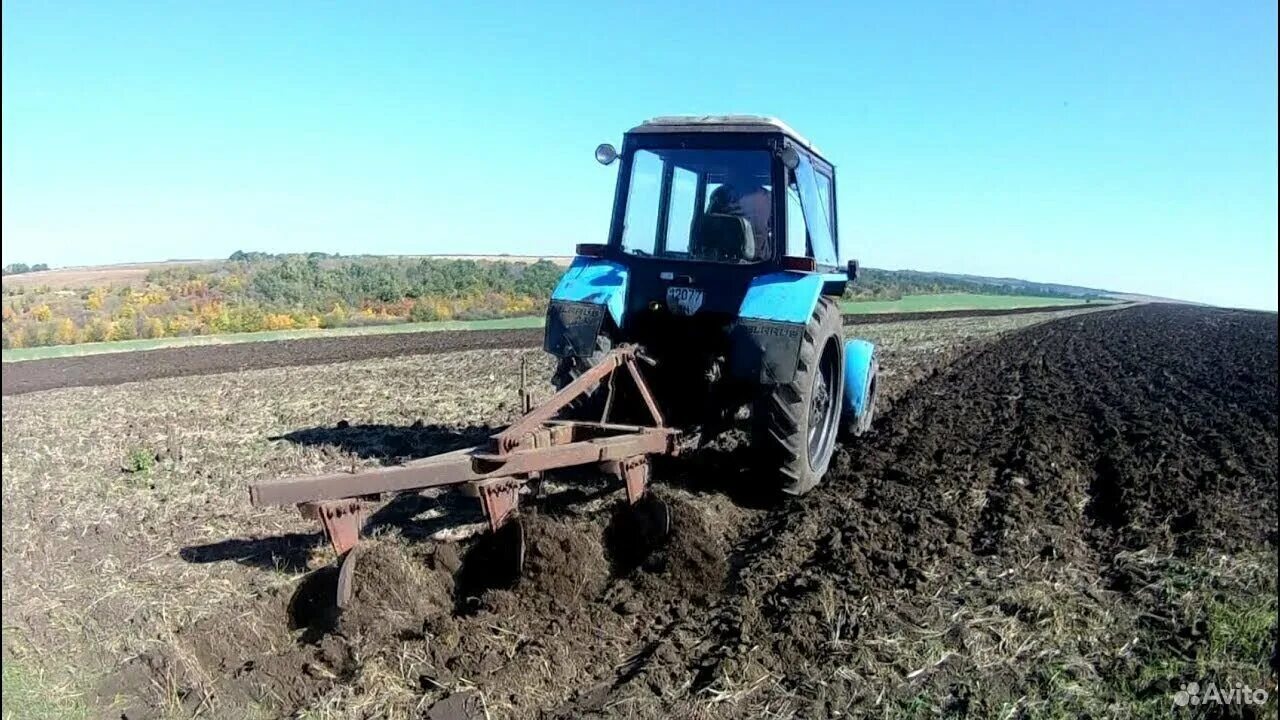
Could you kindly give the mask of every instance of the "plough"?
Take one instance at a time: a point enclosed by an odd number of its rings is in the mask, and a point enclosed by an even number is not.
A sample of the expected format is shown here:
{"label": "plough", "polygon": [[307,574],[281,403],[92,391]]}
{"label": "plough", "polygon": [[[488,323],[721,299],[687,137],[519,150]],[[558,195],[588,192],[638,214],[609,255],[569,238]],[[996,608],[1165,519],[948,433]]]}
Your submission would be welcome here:
{"label": "plough", "polygon": [[[610,351],[603,360],[572,381],[537,408],[529,407],[531,395],[521,386],[525,415],[484,444],[386,468],[260,481],[249,486],[253,506],[297,506],[303,516],[316,520],[339,558],[336,606],[342,610],[350,604],[359,540],[371,510],[385,495],[411,493],[446,486],[465,486],[477,497],[491,533],[507,551],[499,554],[514,564],[510,571],[517,575],[524,563],[525,531],[519,514],[519,497],[526,484],[548,471],[592,464],[622,481],[628,503],[643,520],[647,536],[664,537],[670,529],[670,510],[649,491],[649,456],[677,454],[680,432],[667,426],[637,363],[650,361],[635,345],[624,345]],[[652,422],[648,425],[617,424],[608,422],[616,388],[612,374],[625,368]],[[599,421],[559,419],[559,412],[598,385],[606,388],[605,410]]]}

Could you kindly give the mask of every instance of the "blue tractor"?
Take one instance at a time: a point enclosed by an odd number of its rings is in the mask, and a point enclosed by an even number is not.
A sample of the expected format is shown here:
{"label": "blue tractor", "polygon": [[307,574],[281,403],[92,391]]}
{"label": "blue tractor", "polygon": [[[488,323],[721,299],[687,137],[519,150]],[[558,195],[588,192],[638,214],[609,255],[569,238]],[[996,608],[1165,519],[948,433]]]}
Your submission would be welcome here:
{"label": "blue tractor", "polygon": [[[577,245],[577,256],[551,296],[546,325],[544,349],[559,358],[554,383],[565,388],[622,344],[637,347],[653,364],[646,374],[658,407],[665,411],[669,424],[705,442],[728,428],[745,408],[751,416],[751,442],[780,491],[799,495],[813,488],[826,473],[839,436],[860,435],[870,427],[875,407],[878,365],[873,343],[858,339],[844,340],[838,299],[857,274],[857,261],[840,262],[835,168],[808,140],[777,119],[752,116],[685,116],[653,118],[626,132],[620,153],[609,143],[596,148],[598,162],[620,165],[607,243]],[[602,382],[564,411],[567,416],[597,420],[615,393]],[[625,414],[625,403],[619,400],[613,417]]]}
{"label": "blue tractor", "polygon": [[834,167],[805,139],[778,120],[756,117],[657,117],[626,132],[621,153],[608,144],[596,148],[602,164],[621,163],[608,242],[582,245],[551,297],[543,346],[559,359],[554,379],[558,392],[536,407],[522,379],[523,416],[478,446],[387,467],[254,482],[249,489],[255,506],[295,506],[318,521],[337,554],[336,607],[347,608],[366,516],[390,497],[435,488],[458,487],[479,500],[489,531],[478,544],[491,564],[515,582],[525,557],[525,530],[520,511],[522,499],[536,494],[543,474],[571,467],[594,467],[623,481],[628,512],[619,514],[644,549],[668,536],[671,512],[650,490],[650,457],[680,453],[692,442],[704,442],[733,427],[743,410],[750,411],[752,448],[761,454],[760,473],[775,490],[799,495],[813,488],[827,472],[839,436],[865,433],[874,417],[878,369],[874,345],[864,340],[844,340],[838,299],[857,274],[857,262],[839,263]]}

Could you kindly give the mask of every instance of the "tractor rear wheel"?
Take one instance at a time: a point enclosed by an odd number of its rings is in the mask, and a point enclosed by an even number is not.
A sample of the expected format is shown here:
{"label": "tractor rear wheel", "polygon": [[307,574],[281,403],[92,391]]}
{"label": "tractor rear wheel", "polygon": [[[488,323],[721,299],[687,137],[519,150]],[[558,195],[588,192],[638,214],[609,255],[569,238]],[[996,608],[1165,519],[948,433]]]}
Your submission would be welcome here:
{"label": "tractor rear wheel", "polygon": [[827,470],[836,445],[843,395],[843,363],[842,318],[835,301],[824,297],[819,300],[804,331],[795,375],[791,382],[761,387],[752,409],[753,426],[752,443],[770,473],[776,473],[779,490],[799,496],[816,486]]}
{"label": "tractor rear wheel", "polygon": [[[570,356],[561,358],[553,375],[552,382],[557,391],[561,390],[603,359],[612,348],[612,339],[603,328],[597,336],[591,356],[586,357]],[[600,384],[580,396],[560,411],[560,415],[563,419],[599,421],[603,411],[607,388]]]}

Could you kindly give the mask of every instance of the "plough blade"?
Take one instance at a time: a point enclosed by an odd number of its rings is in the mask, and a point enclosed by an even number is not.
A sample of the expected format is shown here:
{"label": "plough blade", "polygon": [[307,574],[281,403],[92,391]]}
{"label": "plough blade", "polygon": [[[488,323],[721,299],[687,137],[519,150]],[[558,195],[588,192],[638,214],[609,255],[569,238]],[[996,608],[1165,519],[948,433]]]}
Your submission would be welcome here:
{"label": "plough blade", "polygon": [[670,508],[667,504],[655,498],[651,492],[638,502],[632,505],[632,510],[636,518],[637,529],[641,542],[650,547],[658,546],[668,537],[671,531],[672,520]]}
{"label": "plough blade", "polygon": [[516,584],[523,573],[526,554],[526,529],[524,521],[518,518],[503,525],[499,530],[488,533],[479,540],[480,546],[473,555],[486,565],[482,572],[485,580],[476,584],[494,587],[510,587]]}
{"label": "plough blade", "polygon": [[344,610],[350,607],[354,590],[354,576],[357,558],[361,548],[356,546],[346,552],[340,559],[338,570],[336,594],[336,603],[339,610]]}

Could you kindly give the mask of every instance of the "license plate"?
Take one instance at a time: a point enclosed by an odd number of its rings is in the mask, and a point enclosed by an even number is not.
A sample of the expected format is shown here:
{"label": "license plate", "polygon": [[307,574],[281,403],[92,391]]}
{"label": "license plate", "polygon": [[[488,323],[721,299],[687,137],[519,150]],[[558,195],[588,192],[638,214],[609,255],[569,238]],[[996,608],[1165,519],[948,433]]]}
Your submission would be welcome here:
{"label": "license plate", "polygon": [[668,308],[675,314],[688,316],[693,314],[703,305],[704,291],[700,289],[687,287],[669,287],[667,291],[667,300]]}

